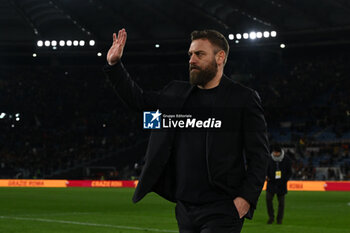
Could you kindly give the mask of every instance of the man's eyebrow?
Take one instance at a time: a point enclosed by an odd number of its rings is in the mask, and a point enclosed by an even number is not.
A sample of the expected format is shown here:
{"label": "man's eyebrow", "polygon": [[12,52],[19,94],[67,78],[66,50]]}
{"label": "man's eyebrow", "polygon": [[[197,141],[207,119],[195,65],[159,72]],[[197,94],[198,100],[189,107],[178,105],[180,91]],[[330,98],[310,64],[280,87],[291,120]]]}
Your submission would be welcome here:
{"label": "man's eyebrow", "polygon": [[205,53],[205,51],[203,50],[196,50],[194,51],[188,51],[188,54],[197,53],[202,53],[200,52]]}

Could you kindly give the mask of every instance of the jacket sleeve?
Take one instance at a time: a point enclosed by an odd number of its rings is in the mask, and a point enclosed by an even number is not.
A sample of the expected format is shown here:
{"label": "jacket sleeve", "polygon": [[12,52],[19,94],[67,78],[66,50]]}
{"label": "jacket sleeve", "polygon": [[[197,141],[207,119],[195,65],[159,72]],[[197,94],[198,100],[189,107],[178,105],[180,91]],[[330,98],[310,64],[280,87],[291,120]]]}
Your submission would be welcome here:
{"label": "jacket sleeve", "polygon": [[157,107],[160,94],[160,92],[146,92],[141,89],[132,79],[127,71],[121,61],[116,64],[112,66],[107,64],[103,67],[103,71],[114,90],[124,103],[132,109],[139,112],[145,110],[155,109]]}
{"label": "jacket sleeve", "polygon": [[243,120],[243,132],[244,148],[246,160],[246,176],[242,183],[240,195],[250,203],[252,208],[256,208],[257,201],[262,190],[264,184],[267,171],[269,150],[267,135],[267,128],[263,113],[260,98],[257,92],[253,91],[247,101],[244,109]]}

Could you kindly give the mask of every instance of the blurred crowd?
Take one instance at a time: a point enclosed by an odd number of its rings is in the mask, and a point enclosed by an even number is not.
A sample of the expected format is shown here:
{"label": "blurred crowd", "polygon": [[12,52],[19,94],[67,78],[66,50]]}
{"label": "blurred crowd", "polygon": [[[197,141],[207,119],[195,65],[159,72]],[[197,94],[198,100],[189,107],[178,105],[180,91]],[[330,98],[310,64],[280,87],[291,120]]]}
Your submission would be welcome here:
{"label": "blurred crowd", "polygon": [[[14,66],[0,66],[0,150],[0,177],[25,178],[48,178],[56,171],[63,170],[115,155],[119,149],[131,147],[137,142],[146,139],[149,133],[142,129],[142,118],[123,104],[106,81],[100,65],[80,65]],[[327,144],[327,140],[333,143],[325,152],[324,145],[317,151],[306,151],[298,153],[294,150],[288,151],[293,160],[294,179],[316,179],[316,167],[336,167],[344,174],[344,179],[349,179],[349,152],[334,153],[336,142],[350,139],[350,93],[347,89],[350,85],[350,63],[347,54],[301,58],[290,58],[281,60],[253,61],[246,59],[233,58],[227,63],[226,72],[231,78],[257,90],[261,96],[269,129],[269,135],[271,143],[282,143],[307,147],[312,143],[320,141]],[[146,90],[159,90],[172,80],[188,80],[188,64],[173,64],[164,62],[160,64],[125,64],[129,71],[140,86]],[[340,178],[336,171],[331,168],[326,177]],[[129,161],[132,165],[136,161]],[[134,169],[130,166],[129,171]]]}
{"label": "blurred crowd", "polygon": [[350,157],[349,144],[343,143],[339,143],[335,144],[321,144],[308,147],[301,146],[299,143],[293,146],[287,146],[285,149],[286,155],[290,157],[292,161],[292,171],[293,171],[291,179],[296,180],[350,180]]}
{"label": "blurred crowd", "polygon": [[[267,118],[271,131],[277,131],[281,135],[286,130],[290,135],[289,140],[298,140],[301,138],[304,140],[323,140],[322,136],[325,135],[326,140],[335,140],[345,138],[350,140],[350,106],[349,102],[350,96],[348,89],[350,85],[350,62],[349,55],[341,54],[335,55],[328,55],[313,57],[291,59],[279,65],[277,71],[269,75],[254,79],[248,80],[247,85],[253,87],[260,93],[266,112]],[[270,135],[272,140],[279,141],[279,134],[275,135]]]}
{"label": "blurred crowd", "polygon": [[135,118],[130,118],[130,111],[121,107],[121,103],[106,82],[100,68],[74,67],[65,67],[61,69],[42,67],[7,67],[1,69],[0,91],[1,107],[0,114],[4,113],[0,123],[0,161],[1,165],[0,174],[9,173],[13,176],[20,178],[32,177],[37,178],[47,177],[58,169],[63,170],[105,156],[115,153],[117,149],[133,145],[140,137],[141,133]]}

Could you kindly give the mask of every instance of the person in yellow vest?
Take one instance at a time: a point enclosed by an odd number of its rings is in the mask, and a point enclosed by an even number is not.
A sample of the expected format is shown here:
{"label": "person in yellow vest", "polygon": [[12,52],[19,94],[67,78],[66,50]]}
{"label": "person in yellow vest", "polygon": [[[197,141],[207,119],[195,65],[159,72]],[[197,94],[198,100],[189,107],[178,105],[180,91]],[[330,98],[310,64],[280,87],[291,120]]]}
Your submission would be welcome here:
{"label": "person in yellow vest", "polygon": [[292,170],[291,167],[292,163],[290,158],[285,154],[283,149],[279,146],[273,146],[271,149],[271,156],[268,163],[267,178],[267,185],[266,196],[267,210],[269,218],[267,223],[272,224],[275,219],[274,215],[273,202],[274,195],[276,194],[278,199],[278,205],[277,224],[282,224],[284,214],[285,200],[285,196],[287,193],[287,183],[290,178],[292,174]]}

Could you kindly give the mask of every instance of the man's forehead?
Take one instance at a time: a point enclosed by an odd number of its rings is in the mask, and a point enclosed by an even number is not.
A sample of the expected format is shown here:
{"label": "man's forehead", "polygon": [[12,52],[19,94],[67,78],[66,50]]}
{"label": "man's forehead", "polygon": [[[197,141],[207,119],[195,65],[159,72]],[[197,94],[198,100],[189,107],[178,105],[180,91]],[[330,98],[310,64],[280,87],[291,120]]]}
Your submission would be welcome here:
{"label": "man's forehead", "polygon": [[192,41],[189,50],[189,52],[202,51],[208,51],[213,49],[213,45],[208,41],[210,40],[204,39],[197,39]]}

